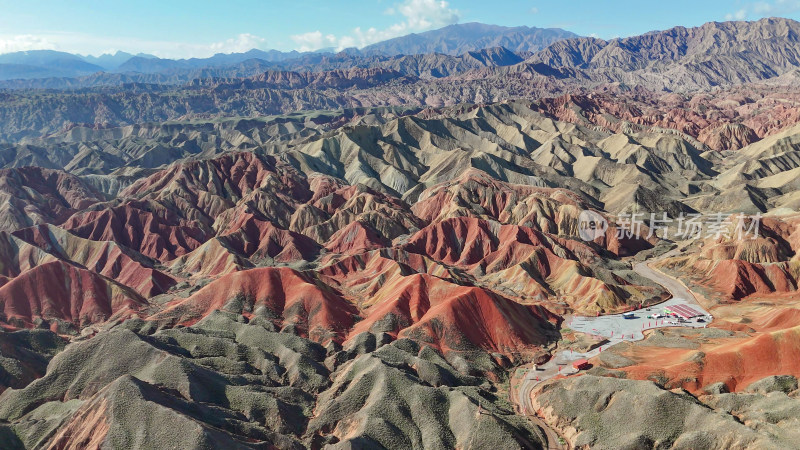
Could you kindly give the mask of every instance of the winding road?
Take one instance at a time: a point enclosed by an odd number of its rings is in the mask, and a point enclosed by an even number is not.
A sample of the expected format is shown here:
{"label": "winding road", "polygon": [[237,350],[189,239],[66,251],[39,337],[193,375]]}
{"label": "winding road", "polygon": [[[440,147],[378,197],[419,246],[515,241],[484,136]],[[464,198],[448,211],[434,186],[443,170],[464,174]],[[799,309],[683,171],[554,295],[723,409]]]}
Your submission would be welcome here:
{"label": "winding road", "polygon": [[[531,395],[534,388],[540,383],[557,375],[567,375],[579,372],[572,367],[571,362],[581,359],[588,359],[597,355],[604,349],[624,341],[636,341],[644,338],[643,330],[675,326],[664,320],[647,319],[647,315],[672,305],[687,304],[701,313],[711,315],[701,307],[692,293],[682,282],[650,266],[645,261],[633,265],[633,270],[638,274],[664,287],[671,295],[670,299],[657,305],[633,311],[635,319],[625,319],[621,314],[596,317],[573,317],[566,326],[576,331],[601,337],[609,342],[588,352],[560,351],[545,364],[537,366],[537,370],[530,369],[517,384],[512,396],[521,413],[527,415],[532,422],[544,430],[547,440],[547,449],[563,449],[567,447],[559,443],[559,435],[536,416],[532,403]],[[678,325],[684,327],[705,327],[707,323],[691,322]]]}

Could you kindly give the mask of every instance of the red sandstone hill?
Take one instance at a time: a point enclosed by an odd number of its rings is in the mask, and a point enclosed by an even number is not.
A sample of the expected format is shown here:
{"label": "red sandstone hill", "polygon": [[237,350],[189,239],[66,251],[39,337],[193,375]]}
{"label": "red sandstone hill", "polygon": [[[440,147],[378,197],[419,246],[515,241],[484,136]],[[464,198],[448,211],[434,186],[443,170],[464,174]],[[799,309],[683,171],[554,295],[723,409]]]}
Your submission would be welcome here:
{"label": "red sandstone hill", "polygon": [[284,263],[313,260],[321,248],[315,241],[299,233],[277,227],[273,223],[259,219],[251,214],[240,214],[235,222],[229,223],[227,229],[219,233],[221,239],[225,242],[234,250],[245,257],[258,260],[269,258],[276,262]]}
{"label": "red sandstone hill", "polygon": [[[428,342],[446,352],[454,350],[479,349],[508,353],[531,352],[553,327],[549,322],[558,319],[544,308],[524,306],[483,289],[459,285],[437,277],[449,275],[447,269],[424,257],[388,249],[370,253],[368,258],[355,256],[339,262],[321,271],[340,283],[341,288],[355,299],[363,310],[362,314],[366,318],[354,327],[351,337],[363,331],[386,332],[398,337],[410,337]],[[381,256],[381,253],[392,255],[392,259]]]}
{"label": "red sandstone hill", "polygon": [[163,293],[177,282],[174,278],[154,268],[154,262],[138,253],[111,241],[94,241],[80,238],[60,228],[50,225],[40,225],[35,227],[18,230],[13,235],[64,261],[68,261],[132,288],[145,298]]}
{"label": "red sandstone hill", "polygon": [[[261,156],[251,152],[237,152],[206,160],[177,163],[131,185],[121,193],[121,197],[138,199],[125,201],[135,207],[145,204],[166,224],[172,226],[196,226],[205,231],[213,227],[217,236],[230,235],[247,225],[248,217],[273,224],[276,229],[291,230],[290,240],[303,240],[298,233],[310,238],[324,246],[336,233],[352,223],[359,222],[371,231],[370,241],[383,243],[418,229],[425,224],[409,210],[409,206],[399,199],[379,192],[360,184],[348,185],[333,177],[316,174],[307,177],[285,163],[271,156]],[[183,255],[198,247],[195,243],[181,241],[182,232],[176,232],[173,239],[180,248],[168,248],[163,244],[149,244],[144,248],[132,246],[148,255],[163,260]],[[309,243],[303,242],[299,254],[285,255],[280,259],[311,259]],[[96,221],[99,217],[93,216],[86,219],[73,218],[66,226],[75,227],[77,221]],[[94,231],[90,234],[82,229],[81,233],[96,240],[105,234]],[[199,236],[195,233],[191,237],[202,243],[211,235]],[[245,232],[252,240],[257,231],[251,229]],[[275,257],[274,250],[269,250],[264,256]],[[173,230],[159,230],[171,235]],[[242,250],[247,257],[250,249]],[[354,251],[341,248],[344,253]]]}
{"label": "red sandstone hill", "polygon": [[209,226],[215,223],[221,214],[243,202],[248,207],[284,227],[288,226],[289,218],[297,204],[307,202],[312,196],[305,178],[290,166],[270,156],[260,156],[251,152],[238,152],[224,155],[213,159],[176,163],[163,170],[136,182],[122,192],[121,196],[156,200],[185,219],[195,220]]}
{"label": "red sandstone hill", "polygon": [[79,213],[71,217],[63,224],[63,228],[82,238],[98,241],[112,241],[135,250],[149,257],[162,261],[166,261],[187,253],[196,248],[209,238],[209,233],[195,224],[180,218],[172,211],[156,203],[148,202],[129,201],[117,206],[111,206]]}
{"label": "red sandstone hill", "polygon": [[11,278],[18,276],[19,274],[44,263],[51,262],[58,260],[56,256],[35,245],[6,232],[0,232],[0,262],[0,275]]}
{"label": "red sandstone hill", "polygon": [[104,196],[79,178],[66,172],[35,167],[24,167],[12,169],[0,169],[0,205],[0,230],[12,231],[16,229],[43,223],[61,223],[75,212],[86,208],[93,204],[104,200]]}
{"label": "red sandstone hill", "polygon": [[328,241],[324,247],[330,252],[341,254],[356,254],[380,248],[391,246],[391,242],[382,236],[368,224],[364,224],[358,221],[355,221],[335,233]]}
{"label": "red sandstone hill", "polygon": [[737,300],[755,294],[766,294],[776,292],[797,292],[797,274],[792,273],[792,269],[785,264],[771,264],[767,265],[755,264],[740,260],[724,260],[722,261],[700,261],[693,266],[695,270],[706,275],[702,283],[723,294],[725,298]]}
{"label": "red sandstone hill", "polygon": [[188,298],[177,300],[167,305],[165,309],[149,318],[156,321],[171,324],[192,324],[218,309],[241,313],[251,316],[261,316],[271,319],[278,328],[290,326],[295,328],[300,334],[318,342],[325,342],[332,339],[341,342],[355,321],[358,310],[339,296],[336,292],[307,275],[288,268],[256,268],[226,275],[209,284]]}
{"label": "red sandstone hill", "polygon": [[[473,217],[488,220],[492,220],[509,225],[518,225],[557,235],[578,237],[578,218],[583,209],[597,209],[591,200],[566,189],[543,188],[500,181],[477,169],[468,169],[458,178],[435,185],[421,193],[418,201],[411,208],[416,215],[428,222],[437,222],[460,217]],[[628,256],[652,247],[653,239],[645,239],[647,228],[643,226],[640,238],[617,237],[616,228],[612,225],[605,235],[595,240],[596,244],[619,256]]]}
{"label": "red sandstone hill", "polygon": [[135,315],[139,308],[148,303],[131,289],[103,276],[64,262],[54,261],[33,268],[10,280],[0,288],[0,301],[4,321],[30,327],[35,319],[55,320],[67,322],[79,327],[114,319],[124,319]]}
{"label": "red sandstone hill", "polygon": [[[223,286],[235,272],[250,272],[260,265],[322,266],[317,275],[309,273],[307,283],[317,276],[343,294],[328,298],[354,315],[376,301],[374,295],[416,273],[436,276],[456,286],[478,283],[493,304],[505,301],[544,304],[561,297],[578,310],[607,311],[625,307],[627,299],[650,294],[610,274],[597,274],[584,262],[599,257],[596,247],[562,237],[576,234],[576,213],[590,201],[566,189],[547,189],[500,182],[477,170],[467,170],[457,183],[442,183],[424,192],[413,208],[400,199],[360,184],[348,185],[338,178],[317,174],[307,176],[277,158],[238,151],[211,159],[176,163],[127,187],[114,202],[90,202],[63,222],[60,229],[28,229],[16,235],[40,250],[25,247],[24,253],[13,253],[17,268],[4,275],[14,277],[36,265],[25,261],[61,259],[111,278],[147,298],[167,292],[180,280],[197,281],[217,278],[185,305],[171,304],[170,310],[154,315],[171,323],[192,323],[210,310],[203,307],[188,307],[196,301],[222,306],[235,294],[220,300],[208,286]],[[309,332],[342,340],[350,325],[325,321]],[[478,345],[499,349],[511,341],[503,336]],[[295,282],[274,282],[274,289]],[[272,312],[283,315],[282,307]]]}
{"label": "red sandstone hill", "polygon": [[309,201],[309,203],[314,204],[320,200],[344,188],[348,187],[348,183],[343,180],[327,175],[319,173],[312,173],[308,175],[309,185],[309,189],[313,192],[313,196]]}
{"label": "red sandstone hill", "polygon": [[784,217],[764,217],[759,226],[759,235],[757,239],[752,239],[753,235],[744,235],[745,239],[739,239],[735,219],[731,219],[729,235],[706,239],[699,243],[698,248],[683,255],[670,258],[661,263],[663,267],[680,273],[693,282],[713,292],[713,297],[723,301],[732,300],[740,300],[752,295],[761,295],[773,293],[789,293],[796,292],[800,283],[800,260],[797,255],[800,250],[800,221],[794,215]]}
{"label": "red sandstone hill", "polygon": [[568,259],[578,259],[573,249],[587,256],[594,254],[593,250],[581,243],[550,237],[531,228],[500,224],[478,219],[465,217],[445,220],[426,227],[410,237],[404,248],[413,253],[425,254],[438,261],[472,270],[478,264],[483,271],[501,270],[524,261],[535,248],[546,248],[555,258],[555,252]]}
{"label": "red sandstone hill", "polygon": [[531,228],[512,225],[505,225],[474,218],[462,217],[445,220],[431,225],[411,236],[402,248],[409,252],[425,255],[437,262],[464,270],[481,281],[481,285],[491,287],[525,301],[547,301],[556,297],[568,302],[573,308],[588,313],[605,310],[618,310],[627,308],[629,299],[653,295],[652,291],[634,286],[615,276],[600,276],[590,263],[598,255],[593,248],[579,241],[556,237]]}
{"label": "red sandstone hill", "polygon": [[371,303],[374,295],[388,283],[396,282],[400,277],[408,276],[416,273],[436,276],[438,278],[454,282],[460,278],[452,273],[451,269],[423,255],[410,253],[398,248],[385,248],[342,258],[327,265],[317,271],[321,279],[341,292],[354,303],[361,308],[367,308]]}
{"label": "red sandstone hill", "polygon": [[306,209],[298,210],[292,220],[291,229],[302,233],[321,243],[325,243],[336,233],[356,221],[372,228],[380,238],[390,240],[421,228],[425,223],[412,213],[408,205],[400,199],[378,192],[362,184],[357,184],[340,188],[308,204]]}
{"label": "red sandstone hill", "polygon": [[502,223],[533,227],[545,232],[558,233],[559,229],[569,231],[567,220],[573,216],[572,212],[586,209],[589,205],[589,201],[566,189],[541,188],[532,186],[502,182],[477,169],[465,170],[458,178],[435,185],[422,192],[419,197],[419,201],[412,206],[412,211],[419,217],[426,221],[433,222],[455,217],[468,216],[495,220]]}
{"label": "red sandstone hill", "polygon": [[430,343],[444,352],[480,349],[507,354],[532,353],[549,339],[555,329],[548,320],[557,321],[557,316],[549,314],[546,309],[522,305],[475,287],[457,285],[426,274],[414,274],[385,284],[368,302],[368,307],[362,314],[367,317],[353,328],[351,337],[365,331],[378,332],[388,332],[396,337],[407,337]]}

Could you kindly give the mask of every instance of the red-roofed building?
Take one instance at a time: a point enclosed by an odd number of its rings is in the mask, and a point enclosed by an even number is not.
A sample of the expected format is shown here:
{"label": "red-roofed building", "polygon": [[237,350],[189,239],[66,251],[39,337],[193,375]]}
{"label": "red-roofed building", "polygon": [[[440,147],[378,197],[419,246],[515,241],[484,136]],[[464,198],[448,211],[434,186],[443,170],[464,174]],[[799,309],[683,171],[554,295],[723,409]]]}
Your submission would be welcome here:
{"label": "red-roofed building", "polygon": [[668,310],[672,312],[685,319],[690,319],[695,317],[702,316],[703,314],[690,306],[685,304],[681,304],[677,305],[673,305],[666,308]]}
{"label": "red-roofed building", "polygon": [[587,359],[581,359],[573,362],[572,364],[574,369],[581,370],[587,369],[591,366],[590,365]]}

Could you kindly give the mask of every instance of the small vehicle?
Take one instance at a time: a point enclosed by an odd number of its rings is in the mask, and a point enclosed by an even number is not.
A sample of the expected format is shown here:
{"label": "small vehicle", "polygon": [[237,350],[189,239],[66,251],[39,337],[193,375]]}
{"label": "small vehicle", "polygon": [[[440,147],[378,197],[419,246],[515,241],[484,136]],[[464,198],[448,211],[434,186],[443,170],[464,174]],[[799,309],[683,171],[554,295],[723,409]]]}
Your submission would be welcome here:
{"label": "small vehicle", "polygon": [[623,313],[623,318],[626,319],[634,319],[637,317],[633,314],[635,313]]}
{"label": "small vehicle", "polygon": [[695,321],[698,323],[705,323],[705,319],[701,318],[699,318]]}

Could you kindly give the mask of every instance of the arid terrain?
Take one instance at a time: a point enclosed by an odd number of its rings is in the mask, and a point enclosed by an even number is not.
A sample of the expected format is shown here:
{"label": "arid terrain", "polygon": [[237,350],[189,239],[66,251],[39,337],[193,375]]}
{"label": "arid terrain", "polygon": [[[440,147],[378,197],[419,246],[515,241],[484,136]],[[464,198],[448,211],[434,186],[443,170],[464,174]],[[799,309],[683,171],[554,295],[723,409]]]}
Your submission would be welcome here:
{"label": "arid terrain", "polygon": [[[714,23],[607,41],[561,31],[472,24],[399,38],[356,51],[269,56],[223,61],[148,59],[135,56],[113,71],[33,69],[18,77],[0,80],[0,448],[796,448],[800,418],[800,22],[780,18]],[[687,325],[647,318],[667,305],[693,304],[710,318]],[[692,237],[655,219],[702,216],[706,229]],[[584,211],[593,211],[608,228],[585,239]],[[0,74],[23,74],[0,57]],[[633,229],[625,219],[638,214],[643,224]]]}

